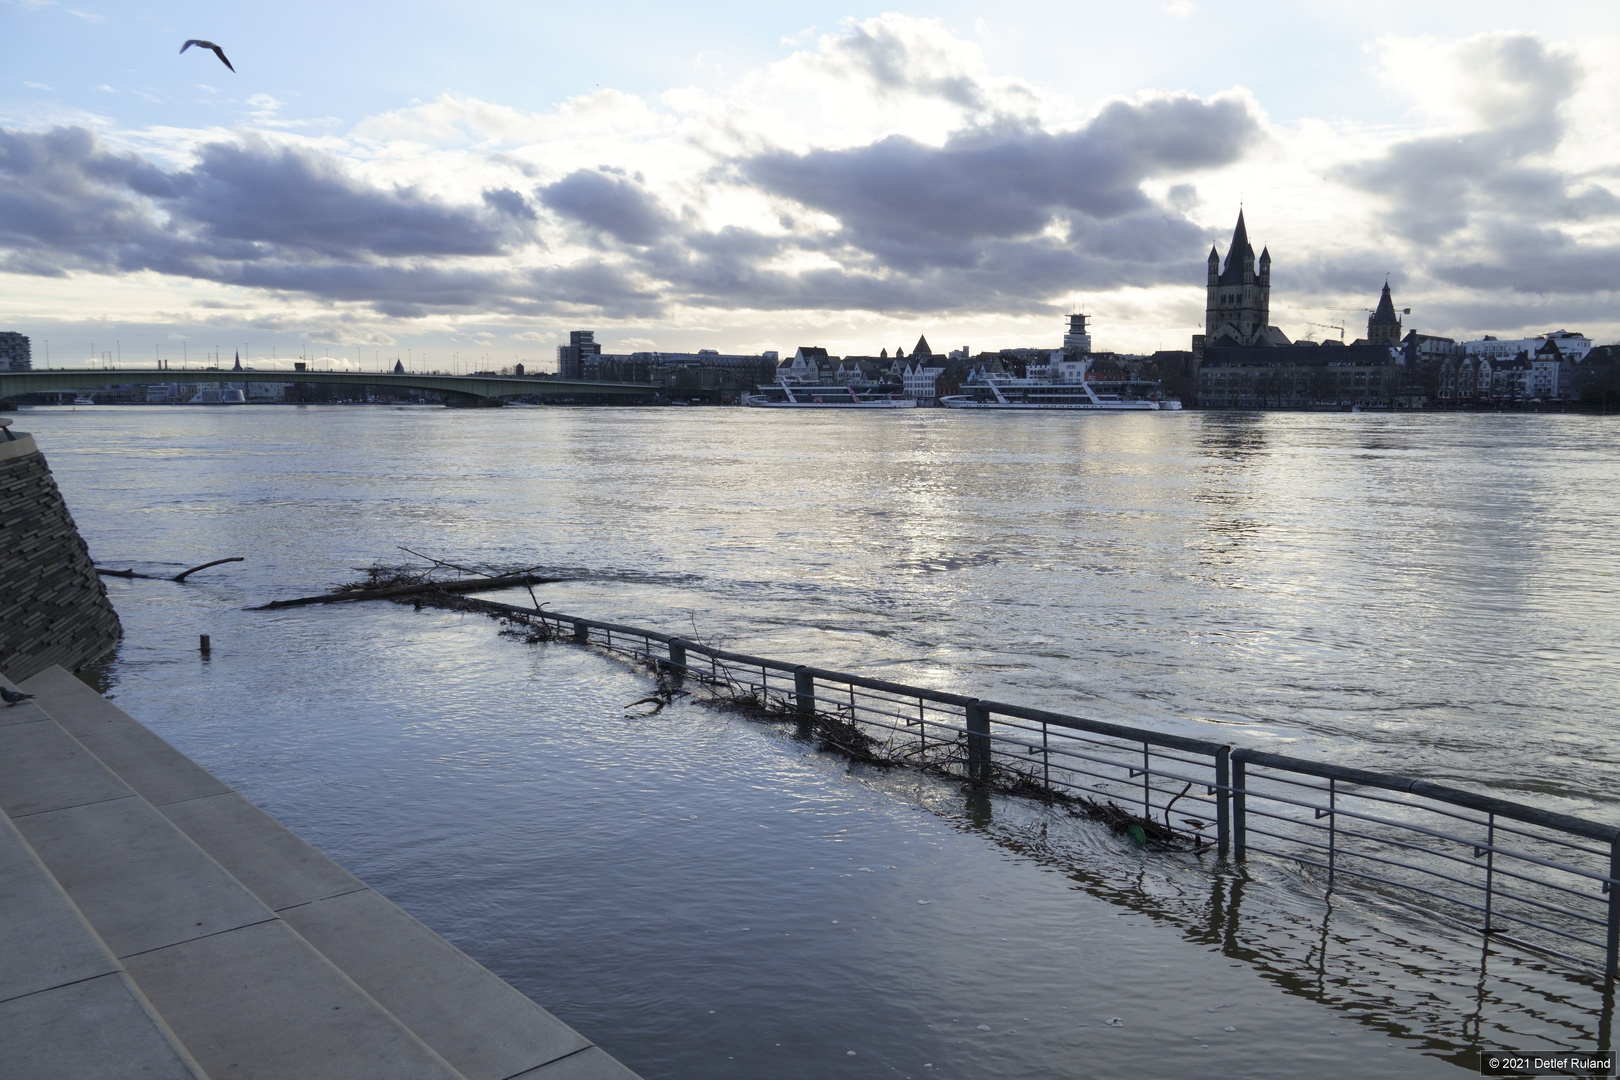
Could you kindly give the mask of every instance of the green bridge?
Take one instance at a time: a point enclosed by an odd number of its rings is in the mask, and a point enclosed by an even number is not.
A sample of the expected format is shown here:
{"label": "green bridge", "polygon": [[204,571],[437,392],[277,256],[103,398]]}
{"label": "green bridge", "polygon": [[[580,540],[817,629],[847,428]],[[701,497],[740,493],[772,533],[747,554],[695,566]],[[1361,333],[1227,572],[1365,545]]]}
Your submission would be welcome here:
{"label": "green bridge", "polygon": [[663,388],[649,384],[601,382],[538,376],[496,376],[344,371],[265,371],[155,368],[151,369],[57,369],[26,371],[0,371],[0,399],[41,392],[67,392],[116,386],[214,382],[239,384],[254,382],[289,384],[331,384],[436,392],[459,404],[499,404],[501,399],[521,396],[564,397],[582,396],[623,398],[650,397]]}

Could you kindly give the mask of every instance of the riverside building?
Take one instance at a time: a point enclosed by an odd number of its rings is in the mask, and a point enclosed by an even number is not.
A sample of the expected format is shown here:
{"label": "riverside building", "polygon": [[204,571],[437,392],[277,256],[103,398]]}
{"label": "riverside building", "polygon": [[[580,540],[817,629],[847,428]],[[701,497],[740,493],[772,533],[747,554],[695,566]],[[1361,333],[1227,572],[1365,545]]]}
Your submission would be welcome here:
{"label": "riverside building", "polygon": [[1402,363],[1402,324],[1387,282],[1368,322],[1366,337],[1348,345],[1336,340],[1291,342],[1281,329],[1269,324],[1272,258],[1265,247],[1257,258],[1248,238],[1244,214],[1240,212],[1223,268],[1218,248],[1212,247],[1208,260],[1205,334],[1193,336],[1192,351],[1199,406],[1215,408],[1292,408],[1417,405]]}

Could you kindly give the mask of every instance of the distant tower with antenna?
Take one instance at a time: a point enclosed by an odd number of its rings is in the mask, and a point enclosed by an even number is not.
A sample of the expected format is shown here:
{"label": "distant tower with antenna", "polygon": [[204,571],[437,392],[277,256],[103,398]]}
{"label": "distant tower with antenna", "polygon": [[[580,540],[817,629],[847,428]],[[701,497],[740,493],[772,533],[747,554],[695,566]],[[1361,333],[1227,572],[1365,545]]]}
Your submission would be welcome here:
{"label": "distant tower with antenna", "polygon": [[1076,313],[1069,316],[1069,328],[1063,339],[1063,350],[1066,356],[1090,355],[1091,349],[1091,337],[1087,329],[1087,315]]}

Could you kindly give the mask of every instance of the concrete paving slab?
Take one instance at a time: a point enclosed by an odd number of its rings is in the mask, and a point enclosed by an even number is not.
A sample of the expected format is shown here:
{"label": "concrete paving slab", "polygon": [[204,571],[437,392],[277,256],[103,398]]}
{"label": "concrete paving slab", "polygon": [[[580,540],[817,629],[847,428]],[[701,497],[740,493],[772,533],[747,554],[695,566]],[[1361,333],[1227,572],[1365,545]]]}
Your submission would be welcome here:
{"label": "concrete paving slab", "polygon": [[157,809],[269,907],[276,910],[366,888],[363,883],[236,792],[232,792],[164,805]]}
{"label": "concrete paving slab", "polygon": [[133,796],[133,792],[90,752],[48,718],[36,722],[0,727],[0,809],[14,819],[36,813]]}
{"label": "concrete paving slab", "polygon": [[282,911],[284,920],[469,1080],[501,1080],[590,1046],[589,1041],[377,893],[369,889]]}
{"label": "concrete paving slab", "polygon": [[248,1080],[459,1080],[456,1073],[279,919],[147,953],[124,961],[132,978],[209,1076]]}
{"label": "concrete paving slab", "polygon": [[117,971],[116,962],[57,883],[33,853],[9,819],[0,814],[0,1002]]}
{"label": "concrete paving slab", "polygon": [[272,913],[143,799],[131,798],[63,809],[14,819],[21,833],[115,956],[122,957],[273,918]]}
{"label": "concrete paving slab", "polygon": [[230,791],[229,787],[59,665],[53,666],[25,681],[21,688],[36,695],[37,704],[133,789],[155,805]]}
{"label": "concrete paving slab", "polygon": [[127,1080],[136,1076],[146,1080],[207,1080],[194,1071],[141,1004],[122,975],[112,974],[0,1003],[0,1072],[9,1080]]}
{"label": "concrete paving slab", "polygon": [[560,1060],[511,1078],[509,1080],[640,1080],[638,1075],[597,1047],[592,1047]]}
{"label": "concrete paving slab", "polygon": [[[19,723],[33,722],[47,718],[35,702],[23,702],[15,705],[0,705],[0,727],[9,726]],[[0,685],[9,690],[17,690],[21,689],[17,684],[0,675]]]}

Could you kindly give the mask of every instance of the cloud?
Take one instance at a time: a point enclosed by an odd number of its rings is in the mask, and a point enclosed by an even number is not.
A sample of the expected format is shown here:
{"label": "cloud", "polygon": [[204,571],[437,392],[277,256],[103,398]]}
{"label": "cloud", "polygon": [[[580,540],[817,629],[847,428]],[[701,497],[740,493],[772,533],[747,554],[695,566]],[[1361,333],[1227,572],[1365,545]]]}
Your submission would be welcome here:
{"label": "cloud", "polygon": [[[1620,198],[1585,156],[1560,153],[1569,140],[1569,106],[1586,73],[1577,54],[1524,33],[1490,33],[1451,43],[1421,42],[1391,43],[1387,61],[1391,82],[1419,96],[1420,107],[1443,122],[1444,130],[1398,141],[1381,154],[1345,166],[1343,181],[1378,199],[1382,229],[1419,253],[1439,280],[1466,288],[1578,293],[1620,288],[1620,245],[1580,234],[1620,222]],[[1426,63],[1412,65],[1419,48]]]}
{"label": "cloud", "polygon": [[744,173],[769,190],[839,219],[850,242],[879,253],[918,246],[944,257],[951,246],[987,237],[1028,237],[1042,230],[1055,215],[1077,214],[1097,221],[1156,209],[1140,187],[1150,177],[1233,163],[1257,138],[1260,129],[1246,98],[1231,94],[1206,101],[1188,94],[1109,103],[1091,122],[1073,132],[1051,133],[1029,124],[966,131],[936,149],[896,135],[866,147],[837,151],[762,155],[743,165]]}
{"label": "cloud", "polygon": [[510,272],[505,266],[479,269],[418,264],[423,260],[505,256],[527,240],[535,216],[518,193],[493,189],[479,205],[453,205],[406,186],[383,187],[360,181],[333,155],[246,135],[241,142],[205,143],[190,168],[166,170],[133,153],[116,153],[84,127],[35,133],[0,130],[0,242],[7,270],[54,274],[84,269],[108,272],[147,270],[276,290],[294,290],[334,299],[398,300],[418,305],[472,307]]}
{"label": "cloud", "polygon": [[[293,135],[275,96],[250,97],[239,129],[126,129],[80,114],[39,130],[0,130],[0,269],[41,278],[152,275],[217,283],[216,298],[257,311],[326,310],[334,319],[539,320],[548,336],[561,319],[713,327],[849,326],[900,320],[1046,320],[1077,291],[1106,318],[1160,319],[1136,338],[1172,345],[1199,320],[1204,253],[1228,235],[1239,199],[1248,199],[1251,233],[1277,257],[1274,311],[1307,312],[1372,303],[1386,268],[1418,311],[1475,311],[1491,296],[1513,311],[1620,287],[1620,129],[1601,50],[1554,46],[1526,34],[1490,34],[1458,41],[1382,39],[1368,56],[1414,107],[1395,127],[1308,119],[1277,126],[1242,87],[1205,96],[1157,91],[1078,105],[1026,79],[993,72],[979,47],[933,20],[890,14],[803,33],[790,56],[732,81],[641,96],[605,88],[535,113],[452,94],[371,117],[345,132]],[[1198,10],[1181,2],[1149,13],[1157,23]]]}
{"label": "cloud", "polygon": [[591,230],[606,234],[626,244],[649,245],[668,234],[674,226],[673,220],[641,183],[640,177],[632,178],[603,169],[579,169],[560,180],[539,190],[537,195],[544,205]]}

